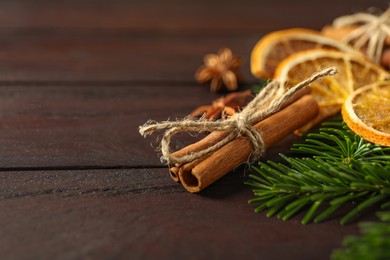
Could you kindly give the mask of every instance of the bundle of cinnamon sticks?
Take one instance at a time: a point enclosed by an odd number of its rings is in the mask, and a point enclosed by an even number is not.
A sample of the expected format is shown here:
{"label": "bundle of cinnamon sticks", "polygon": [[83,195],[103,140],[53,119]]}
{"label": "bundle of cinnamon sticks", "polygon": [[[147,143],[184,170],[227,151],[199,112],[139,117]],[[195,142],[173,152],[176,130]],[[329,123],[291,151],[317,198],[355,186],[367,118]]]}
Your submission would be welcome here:
{"label": "bundle of cinnamon sticks", "polygon": [[[247,161],[251,153],[252,149],[250,141],[244,137],[238,137],[215,152],[188,163],[171,165],[169,167],[171,177],[174,181],[179,182],[190,192],[194,193],[198,192],[207,187],[231,171],[238,166]],[[297,129],[316,117],[319,109],[317,103],[313,97],[308,94],[310,89],[306,88],[296,94],[284,108],[275,114],[254,125],[255,129],[261,132],[266,148],[267,148],[278,142]],[[221,131],[211,133],[203,139],[172,154],[177,157],[196,152],[212,145],[225,137],[228,133]]]}
{"label": "bundle of cinnamon sticks", "polygon": [[[333,67],[316,73],[288,90],[277,82],[271,82],[239,113],[224,121],[206,124],[202,121],[168,121],[157,123],[149,121],[140,128],[140,132],[144,137],[158,130],[167,129],[162,139],[162,148],[163,157],[167,162],[172,180],[182,183],[184,188],[193,193],[199,192],[210,185],[241,164],[249,161],[254,156],[256,160],[265,149],[276,143],[317,116],[319,109],[317,102],[310,94],[309,84],[322,77],[337,74],[337,69]],[[204,131],[206,126],[216,129],[204,138],[177,151],[172,153],[169,148],[170,139],[175,133],[183,131]],[[260,140],[261,146],[256,142]]]}

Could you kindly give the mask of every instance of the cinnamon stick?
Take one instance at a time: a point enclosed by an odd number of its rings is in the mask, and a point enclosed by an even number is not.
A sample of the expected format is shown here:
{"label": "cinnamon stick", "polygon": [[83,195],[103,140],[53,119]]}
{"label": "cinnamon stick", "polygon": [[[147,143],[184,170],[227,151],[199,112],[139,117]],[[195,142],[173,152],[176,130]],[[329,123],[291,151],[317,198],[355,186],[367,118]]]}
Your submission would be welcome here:
{"label": "cinnamon stick", "polygon": [[170,176],[175,182],[179,182],[179,172],[180,168],[176,166],[170,167],[172,166],[169,166],[169,170]]}
{"label": "cinnamon stick", "polygon": [[[314,98],[309,95],[301,97],[298,101],[284,107],[294,99],[294,95],[314,81],[325,76],[331,76],[337,74],[337,68],[331,67],[315,73],[308,78],[286,91],[285,86],[276,81],[270,83],[240,112],[223,121],[209,122],[203,120],[195,121],[185,119],[181,121],[168,121],[157,123],[149,121],[139,128],[139,132],[144,137],[158,130],[166,130],[161,143],[162,158],[169,162],[175,162],[175,167],[172,171],[172,176],[176,178],[178,170],[179,178],[187,190],[191,192],[197,192],[208,186],[233,169],[247,160],[257,160],[263,153],[265,149],[281,139],[297,128],[314,118],[318,113],[319,108]],[[204,132],[206,131],[226,131],[230,134],[220,141],[196,152],[192,152],[179,157],[173,156],[169,146],[172,137],[179,132]],[[192,147],[196,150],[197,143]]]}
{"label": "cinnamon stick", "polygon": [[[197,152],[210,146],[218,142],[227,136],[229,133],[221,131],[216,131],[211,133],[204,138],[195,143],[189,145],[173,153],[174,156],[179,157],[192,153]],[[305,87],[299,91],[293,96],[291,98],[282,108],[286,107],[298,100],[303,96],[310,93],[310,87]],[[180,166],[179,164],[169,167],[170,173],[171,178],[176,182],[180,182],[179,170],[180,172]],[[191,165],[195,165],[192,162]],[[200,160],[195,160],[198,162]]]}
{"label": "cinnamon stick", "polygon": [[[193,193],[198,192],[210,185],[239,165],[245,162],[248,158],[252,149],[251,143],[244,137],[240,137],[235,139],[217,151],[211,154],[205,159],[202,158],[190,163],[185,164],[179,167],[178,175],[183,186],[189,191]],[[266,147],[270,147],[283,138],[315,117],[318,112],[318,105],[314,98],[310,95],[306,95],[277,113],[258,123],[253,127],[261,132]],[[190,148],[196,150],[197,142]],[[200,142],[199,147],[205,144]],[[174,170],[177,172],[177,168]]]}

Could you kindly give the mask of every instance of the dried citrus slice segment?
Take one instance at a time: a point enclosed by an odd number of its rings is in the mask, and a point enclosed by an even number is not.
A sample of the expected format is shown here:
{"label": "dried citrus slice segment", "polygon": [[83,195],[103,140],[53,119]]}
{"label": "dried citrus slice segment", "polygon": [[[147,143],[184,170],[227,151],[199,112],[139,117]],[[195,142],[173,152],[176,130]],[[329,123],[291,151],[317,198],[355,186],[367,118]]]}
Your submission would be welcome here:
{"label": "dried citrus slice segment", "polygon": [[347,125],[357,134],[361,136],[368,141],[385,146],[390,146],[390,81],[380,82],[371,84],[361,88],[352,93],[347,99],[342,108],[342,116]]}
{"label": "dried citrus slice segment", "polygon": [[335,66],[338,70],[338,74],[331,77],[325,77],[310,84],[312,94],[318,102],[320,109],[319,115],[302,130],[307,130],[327,117],[335,114],[340,111],[342,105],[348,96],[355,90],[361,87],[374,82],[381,81],[389,77],[389,73],[376,64],[372,63],[361,54],[340,52],[341,51],[333,51],[322,49],[314,49],[312,50],[302,51],[291,55],[280,63],[277,68],[275,74],[275,78],[287,86],[297,84],[317,71],[325,68]]}
{"label": "dried citrus slice segment", "polygon": [[260,78],[272,78],[277,65],[284,59],[293,53],[304,50],[322,48],[347,52],[358,53],[355,49],[339,41],[323,35],[320,32],[312,30],[299,28],[291,28],[293,29],[282,30],[273,32],[266,35],[260,40],[257,43],[251,53],[251,71],[254,76]]}

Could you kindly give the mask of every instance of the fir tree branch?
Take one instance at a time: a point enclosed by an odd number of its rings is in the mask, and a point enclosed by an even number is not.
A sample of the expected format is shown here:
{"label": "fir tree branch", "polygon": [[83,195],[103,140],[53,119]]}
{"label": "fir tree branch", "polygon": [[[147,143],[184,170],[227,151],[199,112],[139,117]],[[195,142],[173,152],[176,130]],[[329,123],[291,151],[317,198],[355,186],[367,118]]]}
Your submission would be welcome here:
{"label": "fir tree branch", "polygon": [[390,259],[390,212],[378,212],[377,214],[381,222],[367,222],[359,223],[359,228],[362,235],[361,237],[353,237],[355,236],[346,237],[343,242],[344,248],[342,249],[335,250],[332,255],[332,260],[345,260],[352,259],[350,260],[363,259]]}
{"label": "fir tree branch", "polygon": [[340,220],[341,225],[349,222],[366,209],[375,205],[380,205],[384,207],[389,207],[388,199],[390,198],[390,149],[369,143],[348,129],[344,123],[326,123],[327,128],[321,128],[319,133],[310,133],[304,143],[294,145],[291,150],[296,153],[305,156],[297,158],[288,157],[283,154],[279,155],[285,160],[286,164],[271,162],[260,162],[253,168],[257,174],[251,174],[247,184],[253,187],[255,198],[248,201],[252,204],[261,204],[256,207],[255,212],[260,212],[266,210],[269,217],[275,215],[285,221],[300,212],[306,210],[306,214],[301,223],[306,224],[312,221],[320,222],[328,218],[349,202],[359,202]]}

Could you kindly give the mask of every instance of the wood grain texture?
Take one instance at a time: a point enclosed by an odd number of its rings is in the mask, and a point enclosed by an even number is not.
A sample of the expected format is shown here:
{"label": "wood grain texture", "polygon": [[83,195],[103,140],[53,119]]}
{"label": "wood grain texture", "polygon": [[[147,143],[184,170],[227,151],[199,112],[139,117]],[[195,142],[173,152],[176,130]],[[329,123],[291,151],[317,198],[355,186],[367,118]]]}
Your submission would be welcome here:
{"label": "wood grain texture", "polygon": [[246,81],[254,81],[249,72],[249,59],[250,51],[262,34],[260,33],[240,37],[227,35],[219,36],[198,36],[175,34],[144,34],[120,32],[81,32],[77,31],[57,32],[15,31],[0,33],[0,80],[5,85],[10,82],[39,82],[43,81],[78,82],[82,81],[97,82],[101,81],[128,82],[169,82],[179,83],[184,81],[194,83],[194,74],[197,68],[202,65],[204,55],[208,53],[214,53],[223,47],[230,47],[235,54],[246,58],[245,66],[242,70]]}
{"label": "wood grain texture", "polygon": [[0,168],[37,167],[70,167],[74,166],[105,167],[119,167],[162,166],[156,153],[158,134],[144,140],[138,131],[138,127],[150,119],[159,121],[185,117],[197,106],[209,102],[218,95],[210,95],[206,86],[156,86],[156,87],[138,86],[129,87],[123,86],[102,86],[94,87],[86,86],[80,87],[74,86],[66,87],[56,86],[0,87],[0,154]]}
{"label": "wood grain texture", "polygon": [[[206,86],[189,85],[171,86],[158,86],[81,86],[58,86],[0,87],[0,155],[0,168],[6,169],[29,168],[51,168],[59,167],[64,168],[87,167],[93,168],[100,167],[143,167],[162,166],[155,151],[159,145],[158,140],[161,133],[153,135],[145,139],[139,134],[138,127],[150,119],[160,121],[186,117],[196,106],[209,103],[218,96],[209,94]],[[171,148],[176,149],[180,148],[193,139],[184,137],[173,143]],[[288,147],[296,137],[292,136],[279,145]],[[276,151],[281,148],[275,147],[268,154],[268,158],[274,158]]]}
{"label": "wood grain texture", "polygon": [[183,3],[179,1],[165,1],[163,6],[160,1],[114,1],[109,3],[102,1],[63,1],[59,2],[45,1],[9,1],[0,3],[0,81],[162,81],[193,81],[193,73],[202,62],[203,55],[214,52],[223,47],[228,47],[246,60],[243,73],[247,81],[253,82],[249,69],[249,58],[251,49],[262,36],[270,31],[294,27],[304,27],[318,29],[341,14],[364,10],[371,6],[386,8],[384,1],[355,1],[353,6],[347,1],[339,1],[335,0],[323,2],[297,1],[258,1],[250,0],[242,2],[216,1],[194,1]]}
{"label": "wood grain texture", "polygon": [[[249,71],[249,54],[256,41],[270,31],[292,27],[302,27],[318,29],[339,15],[365,10],[372,5],[382,9],[387,7],[386,1],[372,0],[343,1],[265,0],[222,1],[134,0],[34,1],[15,0],[0,2],[0,255],[2,259],[172,259],[242,259],[327,259],[332,250],[339,246],[343,236],[357,233],[356,223],[341,228],[335,219],[319,225],[302,226],[298,218],[285,222],[253,213],[253,207],[246,203],[252,196],[250,189],[243,184],[249,167],[240,167],[198,195],[189,194],[178,184],[172,183],[167,170],[160,162],[155,152],[157,135],[144,139],[138,133],[138,127],[148,119],[161,120],[181,118],[197,106],[209,103],[218,96],[210,94],[206,87],[195,84],[193,75],[205,54],[215,52],[222,47],[231,47],[235,54],[243,56],[246,61],[243,71],[245,81],[250,84],[255,82]],[[264,159],[277,160],[279,151],[285,153],[297,137],[291,135],[280,143],[268,150]],[[185,138],[178,140],[173,149],[181,147],[189,140]]]}
{"label": "wood grain texture", "polygon": [[38,0],[34,1],[18,0],[0,2],[0,28],[45,28],[66,29],[70,28],[103,29],[117,29],[172,32],[185,31],[199,31],[214,34],[222,31],[232,34],[251,32],[257,32],[264,29],[275,30],[282,27],[307,26],[311,28],[320,28],[325,24],[331,22],[335,17],[354,12],[363,11],[372,6],[382,9],[388,8],[385,0],[357,0],[352,3],[345,0],[314,1],[300,0],[293,1],[283,0],[246,0],[236,1],[216,0],[212,1],[204,0],[193,1],[166,0],[163,5],[159,0],[135,0],[130,1],[120,0],[112,0],[108,3],[104,0],[88,0],[78,1],[70,0],[62,1]]}
{"label": "wood grain texture", "polygon": [[182,259],[221,258],[234,259],[244,257],[248,259],[310,259],[314,256],[318,259],[327,259],[332,249],[338,246],[342,237],[347,234],[356,234],[357,230],[356,225],[341,227],[334,219],[324,224],[302,226],[297,218],[287,222],[267,218],[262,214],[254,214],[252,206],[246,204],[247,198],[251,196],[249,189],[242,184],[245,178],[240,171],[230,174],[200,195],[189,194],[177,184],[172,184],[166,169],[134,169],[136,170],[90,171],[66,171],[0,172],[0,218],[1,222],[0,251],[3,258],[50,258],[149,259],[158,257],[164,259]]}

